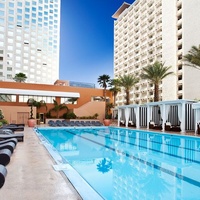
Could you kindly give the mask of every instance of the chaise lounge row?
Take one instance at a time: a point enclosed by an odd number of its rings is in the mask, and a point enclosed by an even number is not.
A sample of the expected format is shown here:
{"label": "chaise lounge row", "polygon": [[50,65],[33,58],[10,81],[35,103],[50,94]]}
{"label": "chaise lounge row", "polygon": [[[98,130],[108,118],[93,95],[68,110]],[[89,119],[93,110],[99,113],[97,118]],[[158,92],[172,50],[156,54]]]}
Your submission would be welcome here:
{"label": "chaise lounge row", "polygon": [[49,126],[54,127],[60,127],[64,126],[67,127],[82,126],[103,126],[103,124],[101,122],[97,121],[75,121],[57,120],[56,121],[50,120],[48,123]]}
{"label": "chaise lounge row", "polygon": [[[13,125],[10,126],[8,125],[5,127],[0,128],[0,188],[3,187],[7,173],[6,165],[8,165],[11,159],[12,154],[13,154],[18,142],[23,141],[24,141],[24,134],[22,133],[14,133],[14,131],[19,131],[15,129],[8,129],[8,127],[16,127]],[[20,130],[25,130],[21,128],[20,126]]]}

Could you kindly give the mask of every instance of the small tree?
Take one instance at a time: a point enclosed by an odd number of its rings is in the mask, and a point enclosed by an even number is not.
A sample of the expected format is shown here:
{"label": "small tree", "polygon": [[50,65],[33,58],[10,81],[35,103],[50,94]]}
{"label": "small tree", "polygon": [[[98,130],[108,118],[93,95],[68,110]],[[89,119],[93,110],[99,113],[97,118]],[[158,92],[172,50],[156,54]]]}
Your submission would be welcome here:
{"label": "small tree", "polygon": [[99,84],[102,88],[103,86],[104,92],[104,100],[106,103],[106,90],[110,83],[110,76],[108,75],[104,75],[106,74],[99,76],[98,81]]}
{"label": "small tree", "polygon": [[134,85],[139,82],[139,78],[138,78],[131,74],[126,75],[125,73],[124,75],[119,77],[120,85],[121,86],[125,89],[126,97],[125,96],[126,100],[126,105],[129,105],[130,103],[130,89],[131,91],[132,87],[136,86]]}
{"label": "small tree", "polygon": [[55,111],[53,112],[57,112],[56,113],[57,118],[59,118],[59,112],[62,110],[67,110],[68,112],[68,107],[64,104],[58,104],[56,100],[52,100],[54,101],[54,108],[50,109],[50,112]]}
{"label": "small tree", "polygon": [[198,47],[194,46],[192,46],[188,53],[189,54],[187,54],[183,57],[184,59],[187,63],[187,65],[198,69],[200,70],[200,44]]}
{"label": "small tree", "polygon": [[116,104],[116,97],[119,91],[120,92],[121,91],[120,84],[120,80],[118,79],[112,79],[110,84],[111,86],[110,91],[112,92],[114,99],[114,108]]}
{"label": "small tree", "polygon": [[168,67],[164,66],[164,64],[160,62],[156,61],[153,65],[149,65],[144,68],[140,76],[141,76],[142,79],[146,79],[151,81],[154,85],[154,102],[159,101],[159,85],[162,80],[163,79],[169,75],[173,74],[173,72],[169,71],[171,72],[167,71],[172,67],[170,66]]}
{"label": "small tree", "polygon": [[27,76],[23,73],[19,73],[14,75],[16,76],[13,78],[16,82],[25,82],[27,78]]}

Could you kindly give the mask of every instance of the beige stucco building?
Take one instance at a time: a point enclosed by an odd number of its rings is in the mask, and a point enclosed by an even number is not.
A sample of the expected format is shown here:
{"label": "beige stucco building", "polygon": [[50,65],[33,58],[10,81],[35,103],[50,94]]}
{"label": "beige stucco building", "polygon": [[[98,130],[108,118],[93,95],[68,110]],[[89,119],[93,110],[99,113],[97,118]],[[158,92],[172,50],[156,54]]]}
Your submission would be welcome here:
{"label": "beige stucco building", "polygon": [[[137,0],[132,4],[123,3],[121,7],[114,13],[113,18],[115,19],[114,24],[114,77],[117,78],[121,75],[126,74],[134,74],[138,77],[144,67],[157,61],[165,63],[165,66],[171,66],[171,70],[175,73],[165,78],[160,86],[160,100],[193,99],[200,99],[200,92],[199,94],[200,83],[199,79],[200,75],[200,70],[186,66],[182,58],[186,55],[192,46],[196,46],[200,44],[200,25],[199,21],[200,17],[200,0],[194,0],[190,1],[186,0],[172,0],[168,1],[164,0]],[[146,80],[140,80],[138,84],[131,90],[131,103],[141,104],[153,101],[153,84]],[[124,92],[122,91],[117,98],[117,105],[124,105]]]}

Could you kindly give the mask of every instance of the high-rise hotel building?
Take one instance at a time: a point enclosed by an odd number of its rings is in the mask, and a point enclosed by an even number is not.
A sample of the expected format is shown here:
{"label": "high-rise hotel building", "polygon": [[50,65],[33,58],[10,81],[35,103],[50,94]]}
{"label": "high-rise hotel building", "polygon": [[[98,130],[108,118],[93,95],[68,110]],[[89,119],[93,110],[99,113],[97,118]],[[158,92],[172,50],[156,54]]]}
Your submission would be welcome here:
{"label": "high-rise hotel building", "polygon": [[60,0],[0,0],[0,80],[11,81],[16,74],[21,72],[26,74],[27,78],[26,82],[33,83],[38,83],[53,84],[59,77],[59,54],[60,32]]}
{"label": "high-rise hotel building", "polygon": [[[132,74],[139,76],[143,68],[144,67],[157,61],[165,63],[165,66],[171,66],[170,71],[174,71],[174,74],[167,77],[163,80],[160,86],[160,100],[193,99],[200,99],[200,70],[187,66],[183,60],[183,56],[186,55],[192,46],[198,46],[200,43],[200,0],[135,0],[133,4],[123,3],[121,7],[113,14],[114,22],[114,77],[117,78],[121,75],[126,74]],[[141,104],[153,101],[153,95],[154,87],[152,83],[146,80],[140,80],[139,83],[131,90],[131,103],[137,103]],[[124,105],[124,97],[125,93],[123,91],[118,94],[116,103],[119,105]]]}

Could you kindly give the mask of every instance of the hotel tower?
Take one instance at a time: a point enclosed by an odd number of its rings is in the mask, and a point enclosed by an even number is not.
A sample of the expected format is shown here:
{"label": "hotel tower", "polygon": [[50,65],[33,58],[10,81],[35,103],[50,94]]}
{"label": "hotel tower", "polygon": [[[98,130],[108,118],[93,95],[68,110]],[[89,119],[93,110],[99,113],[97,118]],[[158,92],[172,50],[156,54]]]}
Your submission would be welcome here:
{"label": "hotel tower", "polygon": [[5,81],[13,81],[14,75],[21,72],[26,74],[27,78],[26,82],[31,83],[38,83],[53,84],[59,77],[59,54],[60,32],[60,0],[0,0],[0,80]]}
{"label": "hotel tower", "polygon": [[[133,4],[123,3],[121,7],[113,14],[114,22],[114,77],[117,78],[121,75],[126,74],[133,74],[139,77],[140,74],[143,68],[157,61],[165,63],[165,66],[171,66],[170,71],[174,71],[174,74],[167,77],[163,80],[160,86],[160,100],[192,99],[200,99],[200,70],[187,66],[183,60],[183,56],[186,55],[193,45],[197,47],[200,43],[200,0],[194,0],[190,1],[186,0],[135,0]],[[153,101],[153,95],[154,87],[152,83],[146,80],[141,80],[140,80],[131,91],[130,97],[131,103],[143,104],[144,103]],[[118,94],[116,103],[119,105],[124,105],[124,90]]]}

